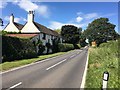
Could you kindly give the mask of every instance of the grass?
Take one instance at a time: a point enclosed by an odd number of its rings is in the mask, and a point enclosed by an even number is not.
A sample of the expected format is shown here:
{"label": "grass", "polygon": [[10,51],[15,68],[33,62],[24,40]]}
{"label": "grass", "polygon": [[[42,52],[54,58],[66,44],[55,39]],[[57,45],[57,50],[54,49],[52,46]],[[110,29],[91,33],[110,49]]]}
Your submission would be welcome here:
{"label": "grass", "polygon": [[[2,67],[2,71],[5,71],[13,68],[18,67],[29,64],[33,63],[37,61],[38,61],[52,57],[60,55],[67,53],[68,52],[60,52],[56,53],[47,55],[38,56],[37,58],[27,59],[17,60],[10,62],[5,62],[1,64],[0,63],[0,67]],[[69,52],[70,52],[70,51],[69,50]]]}
{"label": "grass", "polygon": [[103,74],[104,71],[108,71],[110,76],[109,79],[108,84],[108,88],[118,88],[120,83],[118,80],[118,41],[109,41],[111,42],[101,44],[100,47],[92,48],[92,46],[89,50],[89,60],[87,75],[86,79],[86,83],[85,88],[101,88],[102,84],[102,80]]}

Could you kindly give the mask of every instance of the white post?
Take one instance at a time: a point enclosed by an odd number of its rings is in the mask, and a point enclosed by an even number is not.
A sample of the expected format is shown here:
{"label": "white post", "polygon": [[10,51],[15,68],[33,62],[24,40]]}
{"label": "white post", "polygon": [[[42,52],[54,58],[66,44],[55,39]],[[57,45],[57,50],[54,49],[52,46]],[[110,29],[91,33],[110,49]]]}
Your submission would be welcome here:
{"label": "white post", "polygon": [[107,85],[109,77],[109,73],[107,71],[103,73],[103,79],[102,90],[106,90],[107,89]]}

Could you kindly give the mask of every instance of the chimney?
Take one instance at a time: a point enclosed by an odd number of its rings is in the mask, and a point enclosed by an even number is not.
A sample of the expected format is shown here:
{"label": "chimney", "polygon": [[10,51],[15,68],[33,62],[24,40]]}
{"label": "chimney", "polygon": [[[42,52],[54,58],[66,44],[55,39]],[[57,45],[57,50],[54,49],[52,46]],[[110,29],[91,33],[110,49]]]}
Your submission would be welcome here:
{"label": "chimney", "polygon": [[33,22],[34,20],[34,11],[29,11],[28,14],[28,22]]}
{"label": "chimney", "polygon": [[10,19],[10,23],[14,23],[14,16],[15,15],[11,14]]}

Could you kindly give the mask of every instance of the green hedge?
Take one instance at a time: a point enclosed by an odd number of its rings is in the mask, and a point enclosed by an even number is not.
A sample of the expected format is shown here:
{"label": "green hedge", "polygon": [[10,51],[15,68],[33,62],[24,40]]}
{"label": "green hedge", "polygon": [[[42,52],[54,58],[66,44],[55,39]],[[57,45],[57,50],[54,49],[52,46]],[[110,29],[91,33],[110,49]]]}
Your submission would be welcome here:
{"label": "green hedge", "polygon": [[72,44],[63,43],[59,43],[58,46],[59,51],[61,52],[68,51],[74,49],[74,45]]}
{"label": "green hedge", "polygon": [[28,58],[37,57],[37,52],[36,54],[35,48],[32,42],[28,39],[22,39],[14,37],[2,36],[2,52],[3,62],[7,61],[11,61],[16,60]]}

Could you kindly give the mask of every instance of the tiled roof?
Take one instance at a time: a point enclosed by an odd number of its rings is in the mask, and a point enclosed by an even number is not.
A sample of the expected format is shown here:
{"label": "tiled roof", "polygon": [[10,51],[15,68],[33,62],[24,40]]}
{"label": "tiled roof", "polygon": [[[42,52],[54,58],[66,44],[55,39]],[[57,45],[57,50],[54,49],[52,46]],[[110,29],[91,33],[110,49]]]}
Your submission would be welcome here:
{"label": "tiled roof", "polygon": [[49,34],[55,36],[60,36],[57,32],[50,29],[36,22],[34,22],[35,26],[43,33]]}
{"label": "tiled roof", "polygon": [[31,34],[33,33],[29,34],[25,34],[21,33],[22,34],[7,34],[6,36],[16,37],[21,38],[31,38],[39,34]]}
{"label": "tiled roof", "polygon": [[24,25],[14,22],[14,24],[20,31],[22,29]]}
{"label": "tiled roof", "polygon": [[[57,32],[46,27],[36,22],[33,22],[36,27],[43,33],[45,33],[51,35],[60,37],[60,36]],[[26,34],[23,33],[19,34],[9,34],[6,36],[19,37],[26,37],[27,38],[28,37],[29,38],[34,36],[35,35],[37,34],[35,33],[28,34],[30,33]],[[14,24],[19,30],[23,30],[21,29],[25,26],[24,25],[14,22]]]}

